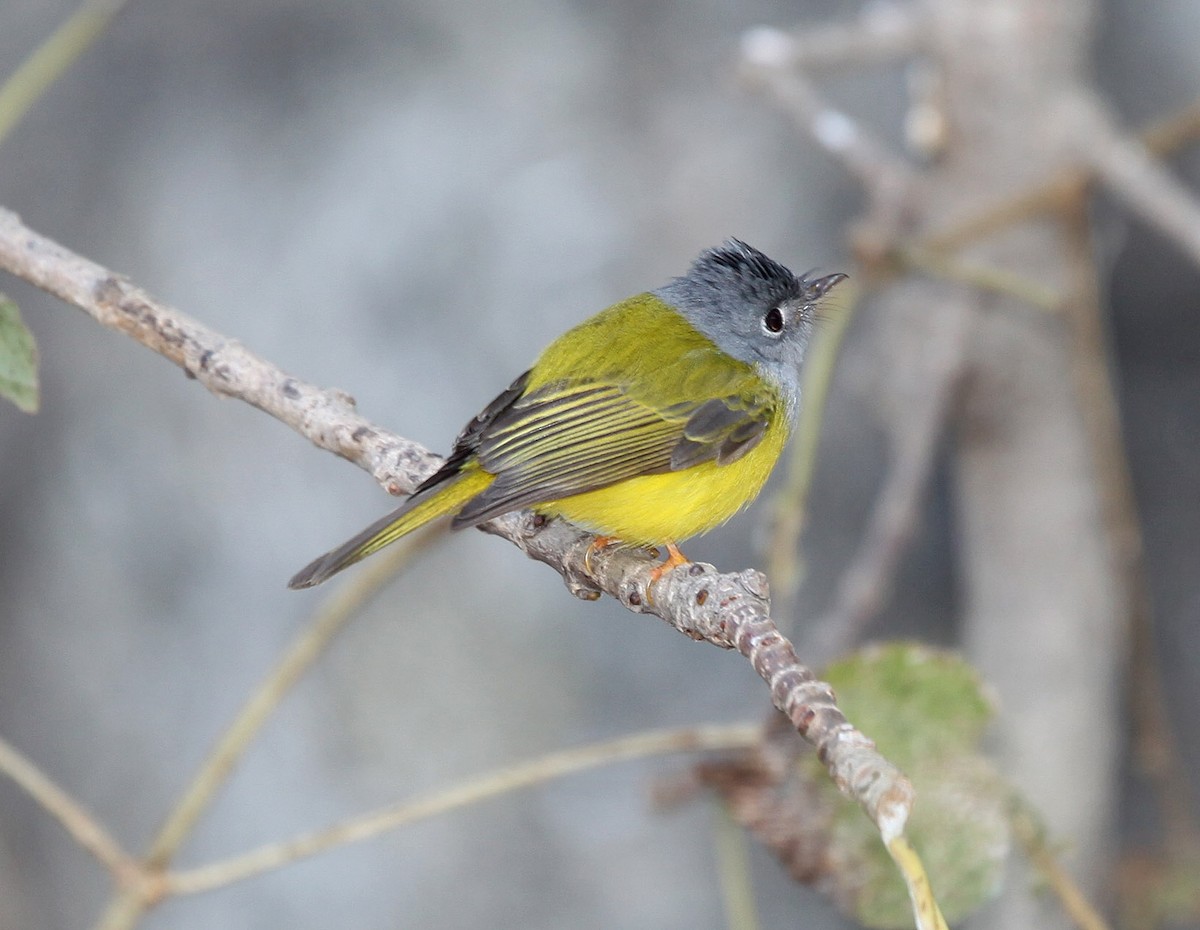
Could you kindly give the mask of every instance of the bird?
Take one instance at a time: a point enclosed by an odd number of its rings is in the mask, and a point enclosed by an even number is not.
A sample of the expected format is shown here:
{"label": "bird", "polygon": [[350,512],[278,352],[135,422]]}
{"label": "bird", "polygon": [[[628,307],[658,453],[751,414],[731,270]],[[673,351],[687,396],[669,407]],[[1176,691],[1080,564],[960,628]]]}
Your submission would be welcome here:
{"label": "bird", "polygon": [[667,549],[667,559],[654,569],[653,578],[686,561],[677,543],[721,525],[757,497],[784,448],[800,404],[800,366],[826,295],[847,275],[799,275],[737,238],[700,253],[684,274],[655,289],[618,302],[563,333],[532,364],[463,428],[440,468],[418,486],[398,508],[303,568],[288,583],[293,590],[312,587],[431,521],[449,515],[452,529],[476,526],[509,512],[529,508],[547,518],[559,517],[598,535],[588,552],[611,545]]}

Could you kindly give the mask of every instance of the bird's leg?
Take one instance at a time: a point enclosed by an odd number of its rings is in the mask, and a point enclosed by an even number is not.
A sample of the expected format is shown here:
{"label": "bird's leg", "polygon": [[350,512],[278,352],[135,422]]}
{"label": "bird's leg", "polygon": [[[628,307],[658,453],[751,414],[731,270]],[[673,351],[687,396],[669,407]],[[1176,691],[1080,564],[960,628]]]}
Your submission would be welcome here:
{"label": "bird's leg", "polygon": [[594,575],[594,570],[592,564],[592,557],[594,553],[610,547],[617,542],[616,537],[598,535],[589,545],[584,555],[585,567],[588,573]]}
{"label": "bird's leg", "polygon": [[683,564],[687,564],[691,561],[682,553],[674,543],[669,541],[665,543],[668,554],[666,559],[651,570],[649,584],[652,585],[657,581],[667,572]]}

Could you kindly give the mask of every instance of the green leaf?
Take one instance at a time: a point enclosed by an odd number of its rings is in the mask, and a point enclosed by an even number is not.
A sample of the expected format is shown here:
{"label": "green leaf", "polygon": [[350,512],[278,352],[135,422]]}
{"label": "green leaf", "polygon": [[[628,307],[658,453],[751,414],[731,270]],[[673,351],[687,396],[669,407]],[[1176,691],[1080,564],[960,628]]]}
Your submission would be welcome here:
{"label": "green leaf", "polygon": [[[823,677],[835,687],[839,705],[853,723],[876,742],[881,752],[905,771],[917,791],[917,801],[906,832],[923,861],[941,909],[950,924],[960,921],[997,893],[1012,839],[1008,811],[1012,791],[979,752],[979,743],[994,709],[976,672],[955,654],[912,643],[895,643],[863,649],[826,669]],[[840,906],[867,927],[908,928],[914,923],[906,889],[875,828],[853,804],[839,797],[827,853],[838,865],[831,883]]]}
{"label": "green leaf", "polygon": [[917,762],[935,762],[943,756],[973,752],[995,710],[976,671],[957,654],[910,642],[895,642],[865,648],[827,667],[824,678],[835,688],[839,706],[856,727],[873,738],[884,755],[905,770]]}
{"label": "green leaf", "polygon": [[4,295],[0,293],[0,395],[12,401],[18,408],[27,413],[36,413],[39,407],[38,362],[38,353],[33,335],[23,322],[17,305]]}

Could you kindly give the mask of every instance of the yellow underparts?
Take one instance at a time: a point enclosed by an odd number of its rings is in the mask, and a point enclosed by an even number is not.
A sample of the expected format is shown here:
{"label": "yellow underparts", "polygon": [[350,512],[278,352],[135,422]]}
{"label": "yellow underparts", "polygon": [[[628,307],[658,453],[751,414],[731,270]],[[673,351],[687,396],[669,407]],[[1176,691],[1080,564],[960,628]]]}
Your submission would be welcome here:
{"label": "yellow underparts", "polygon": [[768,428],[761,442],[741,459],[724,466],[711,461],[680,471],[637,477],[603,488],[535,506],[535,510],[548,516],[561,516],[575,524],[630,545],[650,547],[670,541],[681,541],[708,531],[724,523],[756,498],[771,472],[786,442],[788,430],[785,416],[781,414]]}

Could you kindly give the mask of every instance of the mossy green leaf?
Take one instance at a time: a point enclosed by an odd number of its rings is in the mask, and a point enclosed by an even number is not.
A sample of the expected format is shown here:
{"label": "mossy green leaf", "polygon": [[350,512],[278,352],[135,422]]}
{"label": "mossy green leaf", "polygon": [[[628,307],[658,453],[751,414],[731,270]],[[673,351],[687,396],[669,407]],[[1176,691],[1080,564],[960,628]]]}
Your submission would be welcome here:
{"label": "mossy green leaf", "polygon": [[[967,916],[997,892],[1010,846],[1009,789],[977,748],[993,709],[977,673],[957,655],[908,642],[867,648],[829,667],[823,676],[834,686],[840,705],[854,725],[875,740],[881,752],[905,771],[916,789],[917,800],[906,833],[922,860],[943,913],[952,924]],[[851,802],[842,800],[835,816],[829,850],[836,896],[842,908],[868,927],[901,928],[914,926],[906,887],[873,826]]]}
{"label": "mossy green leaf", "polygon": [[977,672],[957,654],[915,643],[899,642],[867,647],[829,666],[824,673],[825,680],[834,686],[839,705],[856,727],[875,740],[882,754],[905,770],[915,761],[974,751],[992,715],[993,705]]}
{"label": "mossy green leaf", "polygon": [[7,398],[23,411],[29,413],[36,413],[39,405],[38,354],[34,337],[22,320],[17,305],[4,295],[0,293],[0,396]]}

